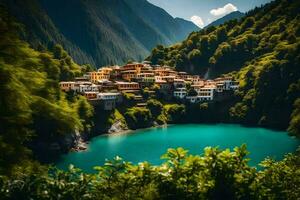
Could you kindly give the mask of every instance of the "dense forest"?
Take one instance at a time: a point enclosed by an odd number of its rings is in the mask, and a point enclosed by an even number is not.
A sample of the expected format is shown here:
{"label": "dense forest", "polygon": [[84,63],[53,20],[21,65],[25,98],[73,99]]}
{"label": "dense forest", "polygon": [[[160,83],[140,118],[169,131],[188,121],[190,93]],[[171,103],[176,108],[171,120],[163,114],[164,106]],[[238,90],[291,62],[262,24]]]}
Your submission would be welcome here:
{"label": "dense forest", "polygon": [[[205,149],[203,155],[190,155],[182,148],[170,149],[162,157],[166,162],[156,167],[146,162],[134,165],[117,157],[103,166],[95,167],[95,174],[87,174],[71,165],[69,171],[61,171],[40,163],[37,152],[42,151],[44,146],[52,142],[64,143],[65,137],[75,137],[77,133],[90,135],[96,126],[111,124],[116,120],[121,120],[131,129],[146,127],[154,124],[196,122],[207,122],[226,121],[264,125],[274,128],[288,128],[289,132],[295,135],[300,135],[300,101],[299,97],[300,87],[299,72],[299,2],[283,0],[273,2],[263,7],[251,11],[240,21],[234,20],[223,25],[192,33],[187,41],[169,48],[159,47],[153,50],[153,54],[148,58],[153,61],[172,65],[178,69],[192,69],[190,64],[199,62],[193,69],[200,66],[208,66],[212,75],[229,72],[240,81],[240,90],[225,103],[185,105],[174,102],[163,102],[158,94],[148,100],[145,108],[137,108],[132,104],[130,95],[126,96],[124,105],[109,113],[99,112],[96,107],[92,107],[85,98],[62,92],[59,87],[59,80],[71,80],[92,69],[89,65],[77,65],[69,54],[59,45],[54,44],[48,50],[40,46],[35,50],[26,42],[22,40],[28,32],[25,26],[17,22],[4,7],[0,7],[0,179],[0,193],[2,199],[297,199],[300,195],[300,159],[299,152],[287,155],[283,160],[278,162],[268,159],[261,163],[261,171],[249,166],[246,147],[242,146],[232,151],[209,147]],[[187,56],[188,65],[181,65],[179,56]],[[232,59],[235,53],[243,62],[234,66],[238,59]],[[173,61],[169,60],[168,54],[177,52]],[[145,88],[141,93],[147,97],[149,91]],[[187,44],[193,45],[194,50],[189,51]],[[196,69],[204,73],[207,69]]]}
{"label": "dense forest", "polygon": [[[45,51],[38,52],[29,47],[27,43],[19,39],[19,33],[24,32],[23,27],[15,22],[1,6],[0,35],[1,38],[0,43],[0,94],[1,92],[0,103],[1,107],[0,114],[0,149],[2,153],[0,157],[1,173],[10,173],[14,171],[14,166],[20,167],[26,165],[31,153],[29,148],[31,142],[37,140],[48,143],[61,137],[68,134],[73,134],[75,130],[83,130],[88,125],[88,120],[91,116],[92,108],[85,98],[81,97],[77,97],[71,101],[67,99],[65,94],[59,89],[59,80],[69,80],[89,69],[89,66],[79,66],[73,62],[72,58],[58,45],[53,47],[53,52]],[[85,109],[85,113],[80,111]]]}
{"label": "dense forest", "polygon": [[[240,82],[240,89],[236,96],[238,99],[229,111],[231,120],[242,123],[284,129],[288,127],[293,109],[298,109],[297,99],[300,95],[300,72],[299,68],[300,62],[300,19],[299,10],[300,2],[296,0],[277,0],[262,7],[249,11],[246,16],[239,20],[232,20],[222,25],[216,27],[212,27],[196,32],[191,33],[187,39],[181,43],[170,47],[157,46],[148,58],[153,64],[163,64],[170,65],[179,70],[188,71],[192,73],[199,73],[209,78],[213,78],[222,74],[230,73]],[[295,110],[289,131],[295,134],[300,134],[295,127],[299,127],[299,116]]]}

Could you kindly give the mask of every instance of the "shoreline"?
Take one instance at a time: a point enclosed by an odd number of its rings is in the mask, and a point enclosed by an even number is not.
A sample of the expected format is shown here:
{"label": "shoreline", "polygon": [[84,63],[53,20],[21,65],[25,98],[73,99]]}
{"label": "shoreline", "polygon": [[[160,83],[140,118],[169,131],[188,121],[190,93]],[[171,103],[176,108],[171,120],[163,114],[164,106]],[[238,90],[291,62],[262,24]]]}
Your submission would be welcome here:
{"label": "shoreline", "polygon": [[108,136],[117,136],[121,135],[132,134],[137,131],[147,130],[155,128],[165,128],[176,124],[164,124],[166,125],[150,126],[152,127],[141,128],[133,130],[132,129],[124,130],[114,133],[108,133],[102,134],[98,136],[95,137]]}
{"label": "shoreline", "polygon": [[[177,124],[164,124],[166,125],[150,126],[152,127],[143,128],[132,130],[133,129],[123,130],[118,132],[112,133],[108,133],[101,134],[97,136],[92,137],[85,141],[81,141],[79,146],[76,146],[72,148],[68,151],[68,153],[73,152],[84,152],[88,150],[88,146],[91,140],[95,139],[93,138],[104,137],[110,137],[126,135],[134,134],[136,131],[149,130],[155,128],[164,128]],[[82,148],[83,147],[85,148]]]}
{"label": "shoreline", "polygon": [[[157,131],[160,132],[162,131],[167,133],[167,132],[171,131],[172,133],[173,126],[176,130],[178,124],[169,124],[167,125],[166,125],[151,127],[141,129],[131,130],[122,131],[116,134],[109,134],[101,135],[90,142],[90,144],[94,143],[95,141],[102,140],[108,140],[113,139],[114,141],[113,137],[116,136],[116,140],[118,140],[118,136],[120,136],[121,138],[126,140],[136,136],[130,134],[145,135],[150,134]],[[203,130],[208,126],[213,126],[212,129],[213,131],[214,125],[210,124],[189,124],[188,126],[196,129],[201,128],[199,129],[203,128]],[[216,125],[224,126],[224,128],[228,128],[232,127],[235,128],[244,127],[244,126],[236,124],[228,124],[220,123]],[[92,144],[90,147],[89,145],[87,152],[88,154],[96,151]],[[289,136],[290,138],[297,139],[297,148],[300,144],[300,140],[296,138],[292,137]],[[278,132],[280,133],[275,133],[278,134],[287,136],[287,132]],[[250,139],[251,138],[252,130],[248,130]],[[228,148],[233,149],[237,146],[232,146],[234,147],[224,147],[224,149]],[[179,124],[180,127],[181,126],[185,126],[188,124]],[[169,128],[167,127],[172,127],[171,130],[163,130]],[[129,134],[128,137],[126,136],[123,137],[121,136],[126,134]],[[156,134],[156,136],[161,137],[160,134]],[[290,151],[286,153],[292,153],[295,151]],[[166,134],[171,137],[172,137],[172,134]],[[258,134],[261,130],[257,130]],[[212,136],[208,136],[209,134],[206,135],[209,137],[214,137]],[[83,155],[78,155],[83,157],[85,156]],[[184,134],[184,131],[180,132]],[[108,136],[113,136],[111,137],[106,137]],[[80,154],[83,152],[79,152],[79,154]],[[114,155],[119,155],[118,153]],[[84,151],[83,154],[85,154],[85,152]],[[195,125],[195,127],[192,126]],[[196,126],[199,125],[198,127]],[[183,130],[185,129],[180,129]],[[156,146],[159,147],[161,146]],[[203,149],[205,148],[204,146]],[[92,150],[91,152],[89,151]]]}
{"label": "shoreline", "polygon": [[138,131],[149,130],[155,128],[165,128],[176,125],[184,125],[188,124],[203,125],[207,124],[214,125],[222,124],[229,125],[239,125],[243,127],[252,128],[262,128],[280,132],[286,132],[289,136],[293,138],[298,138],[295,136],[290,135],[288,131],[286,130],[277,129],[261,126],[250,125],[237,123],[226,123],[222,122],[220,123],[189,123],[171,124],[167,124],[154,126],[143,128],[141,128],[133,130],[131,129],[119,131],[120,132],[111,133],[105,132],[107,133],[102,134],[92,137],[85,141],[82,141],[81,144],[86,148],[81,149],[76,147],[69,150],[69,152],[83,152],[88,150],[88,146],[91,140],[95,139],[93,138],[104,137],[111,137],[118,136],[136,134],[134,133]]}

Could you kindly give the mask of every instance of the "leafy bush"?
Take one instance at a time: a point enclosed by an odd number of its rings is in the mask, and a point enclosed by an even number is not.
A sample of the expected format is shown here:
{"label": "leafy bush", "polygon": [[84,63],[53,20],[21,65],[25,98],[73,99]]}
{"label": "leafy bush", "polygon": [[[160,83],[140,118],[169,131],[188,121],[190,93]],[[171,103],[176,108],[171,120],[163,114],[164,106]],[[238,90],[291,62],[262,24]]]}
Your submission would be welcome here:
{"label": "leafy bush", "polygon": [[127,124],[130,127],[128,128],[134,129],[143,128],[151,126],[151,118],[152,118],[150,110],[146,108],[134,107],[130,108],[128,108],[125,113],[125,117]]}
{"label": "leafy bush", "polygon": [[[233,99],[238,98],[236,103],[230,110],[230,117],[227,121],[261,126],[285,130],[290,124],[294,124],[298,120],[294,116],[294,121],[289,121],[294,109],[293,104],[299,96],[299,90],[297,86],[300,75],[299,65],[300,39],[299,22],[300,24],[299,11],[300,1],[294,0],[277,0],[255,9],[251,11],[244,17],[240,20],[230,21],[216,27],[212,27],[193,33],[184,41],[173,46],[159,48],[159,58],[162,63],[169,64],[178,70],[185,70],[193,74],[207,75],[212,78],[235,71],[235,78],[240,82],[240,88]],[[155,58],[154,52],[147,58],[157,65]],[[297,131],[295,126],[289,129],[294,135]],[[218,111],[214,110],[215,116]]]}
{"label": "leafy bush", "polygon": [[147,107],[150,111],[152,115],[152,117],[155,119],[156,118],[162,113],[163,107],[162,103],[160,101],[153,99],[151,99],[147,101]]}
{"label": "leafy bush", "polygon": [[289,126],[288,131],[292,134],[296,136],[300,137],[300,98],[299,98],[295,101],[294,106],[295,108],[291,116],[291,120]]}
{"label": "leafy bush", "polygon": [[105,165],[95,167],[97,173],[93,174],[87,174],[71,165],[68,171],[57,171],[50,169],[50,173],[37,172],[30,174],[20,172],[18,176],[12,177],[0,177],[1,184],[0,189],[2,194],[1,199],[151,199],[229,199],[285,199],[290,200],[297,199],[300,194],[300,160],[299,151],[296,155],[289,154],[283,160],[278,162],[268,159],[262,162],[263,169],[257,172],[256,168],[248,166],[247,152],[244,145],[232,151],[209,147],[205,148],[202,156],[188,154],[188,151],[181,148],[173,149],[168,149],[167,153],[161,157],[166,161],[156,167],[146,162],[144,162],[134,165],[117,157],[113,160],[107,161]]}
{"label": "leafy bush", "polygon": [[[37,143],[41,142],[46,145],[52,142],[56,142],[61,138],[79,131],[89,131],[92,125],[91,118],[93,114],[91,107],[85,98],[73,98],[67,99],[65,94],[60,89],[59,82],[62,77],[70,78],[81,73],[80,66],[74,63],[62,49],[58,49],[62,55],[57,52],[57,57],[50,52],[44,51],[42,53],[30,48],[28,44],[19,38],[20,25],[15,22],[1,6],[0,9],[0,30],[1,34],[0,41],[0,95],[1,93],[0,103],[1,107],[0,112],[0,150],[2,153],[0,157],[1,173],[14,173],[13,168],[30,165],[31,152],[28,146],[35,147]],[[66,58],[66,62],[60,60]]]}
{"label": "leafy bush", "polygon": [[183,122],[183,121],[185,117],[186,112],[185,107],[184,105],[172,104],[168,104],[164,106],[164,113],[167,119],[168,123],[176,123]]}

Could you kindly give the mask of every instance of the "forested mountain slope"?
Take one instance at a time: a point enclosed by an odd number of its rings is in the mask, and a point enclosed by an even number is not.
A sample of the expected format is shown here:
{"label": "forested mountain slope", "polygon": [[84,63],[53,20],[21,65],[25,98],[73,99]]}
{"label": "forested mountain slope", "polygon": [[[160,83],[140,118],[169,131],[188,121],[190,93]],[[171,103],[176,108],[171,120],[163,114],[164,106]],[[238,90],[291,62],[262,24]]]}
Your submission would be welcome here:
{"label": "forested mountain slope", "polygon": [[299,3],[294,0],[288,1],[282,0],[278,0],[259,8],[257,8],[247,13],[247,17],[240,21],[236,20],[232,20],[224,24],[216,27],[212,27],[190,34],[188,38],[181,43],[168,47],[159,46],[153,49],[152,54],[147,58],[155,64],[162,63],[170,65],[180,69],[184,69],[190,72],[204,74],[210,69],[212,78],[220,74],[229,72],[241,69],[248,62],[255,58],[268,53],[276,53],[278,48],[283,43],[295,43],[299,32],[299,13]]}
{"label": "forested mountain slope", "polygon": [[223,17],[214,21],[205,27],[206,28],[213,26],[216,26],[224,24],[224,23],[229,21],[232,20],[236,19],[238,20],[244,16],[245,16],[245,14],[239,11],[235,11],[231,13],[226,15]]}
{"label": "forested mountain slope", "polygon": [[130,59],[141,60],[145,57],[154,46],[158,44],[170,45],[182,40],[191,32],[198,29],[193,23],[175,19],[162,9],[155,6],[144,0],[135,1],[133,0],[76,0],[72,1],[50,0],[0,0],[0,3],[4,4],[17,19],[24,24],[29,31],[25,38],[28,41],[37,49],[41,45],[51,48],[55,44],[61,44],[74,59],[77,63],[84,64],[89,63],[97,67],[102,65],[115,64],[121,64]]}
{"label": "forested mountain slope", "polygon": [[[60,90],[59,83],[60,80],[69,80],[81,75],[85,71],[86,67],[77,65],[67,53],[59,46],[53,47],[53,52],[43,51],[42,52],[36,51],[29,47],[29,44],[19,39],[19,34],[23,31],[22,27],[13,20],[1,6],[0,9],[0,108],[0,149],[1,153],[0,158],[1,174],[5,173],[9,174],[15,170],[15,166],[31,166],[30,158],[32,158],[31,152],[28,147],[35,141],[43,142],[45,146],[39,146],[39,152],[53,141],[57,141],[62,137],[73,134],[75,130],[86,130],[89,125],[88,119],[92,116],[92,109],[85,98],[81,97],[68,99],[64,93]],[[83,108],[84,112],[80,112]]]}
{"label": "forested mountain slope", "polygon": [[[240,21],[234,20],[219,26],[192,33],[186,40],[179,44],[169,47],[158,46],[154,49],[148,59],[154,63],[165,64],[173,66],[179,70],[183,70],[204,75],[209,78],[212,78],[225,73],[232,73],[240,83],[240,88],[237,94],[239,100],[229,111],[233,121],[237,122],[283,129],[287,128],[290,121],[290,133],[299,134],[300,122],[299,102],[300,90],[300,2],[296,0],[276,0],[266,5],[251,11]],[[292,115],[293,108],[295,109]]]}

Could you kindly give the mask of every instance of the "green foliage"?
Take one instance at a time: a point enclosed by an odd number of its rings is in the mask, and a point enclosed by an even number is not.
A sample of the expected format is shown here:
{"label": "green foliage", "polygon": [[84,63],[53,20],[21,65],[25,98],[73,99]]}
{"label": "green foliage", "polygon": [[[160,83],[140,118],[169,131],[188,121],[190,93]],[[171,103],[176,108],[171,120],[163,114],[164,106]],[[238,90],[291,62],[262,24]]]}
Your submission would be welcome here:
{"label": "green foliage", "polygon": [[150,111],[152,116],[154,119],[156,118],[162,113],[163,107],[162,103],[160,101],[153,99],[151,99],[147,101],[147,107]]}
{"label": "green foliage", "polygon": [[240,90],[239,95],[241,99],[231,110],[231,116],[239,121],[254,124],[259,124],[264,126],[283,129],[287,128],[290,121],[290,117],[293,110],[293,104],[299,96],[298,81],[300,76],[300,72],[297,66],[299,66],[299,60],[297,57],[299,50],[299,44],[287,45],[289,44],[280,44],[280,47],[274,53],[265,55],[255,59],[244,67],[241,71],[236,74],[240,82]]}
{"label": "green foliage", "polygon": [[[85,99],[72,99],[72,101],[67,100],[64,93],[59,89],[59,79],[70,74],[80,73],[80,67],[71,60],[68,61],[62,65],[61,60],[55,59],[53,55],[49,52],[40,53],[30,48],[28,44],[20,40],[18,34],[20,25],[14,22],[2,7],[0,7],[1,36],[0,37],[0,91],[1,95],[0,102],[1,109],[0,110],[0,152],[1,150],[0,163],[1,166],[0,173],[14,173],[13,169],[17,166],[27,167],[31,156],[31,152],[27,146],[30,143],[32,147],[38,142],[43,142],[46,144],[57,141],[60,138],[78,131],[90,129],[91,123],[90,119],[92,115],[90,106]],[[68,70],[64,72],[62,66],[67,66]],[[68,58],[68,55],[63,53],[65,57],[63,58]],[[88,108],[86,111],[81,110]]]}
{"label": "green foliage", "polygon": [[[66,80],[73,80],[74,78],[79,76],[82,75],[82,72],[87,72],[87,71],[91,70],[91,67],[88,65],[82,70],[73,60],[63,48],[59,45],[55,45],[53,48],[53,54],[54,58],[59,60],[59,65],[61,73],[60,78],[59,76],[60,80],[68,81]],[[48,60],[51,60],[51,58],[48,58]]]}
{"label": "green foliage", "polygon": [[93,125],[94,108],[87,102],[85,97],[79,97],[79,100],[77,101],[75,107],[76,105],[77,112],[81,121],[81,123],[83,126],[83,132],[86,133],[90,133],[92,128],[94,124]]}
{"label": "green foliage", "polygon": [[87,174],[71,165],[68,171],[62,171],[50,169],[50,173],[36,172],[32,174],[20,173],[19,176],[9,178],[5,177],[0,177],[1,184],[0,189],[2,194],[1,199],[150,199],[249,199],[298,199],[300,192],[300,177],[299,154],[291,155],[287,155],[283,161],[276,162],[267,158],[262,164],[263,169],[257,172],[256,168],[248,166],[247,150],[244,144],[243,146],[236,148],[232,151],[209,147],[205,148],[203,155],[190,155],[187,150],[180,148],[174,149],[170,149],[161,157],[164,161],[161,165],[153,166],[146,162],[139,163],[138,165],[134,165],[118,157],[106,162],[105,165],[95,167],[97,173],[93,174]]}
{"label": "green foliage", "polygon": [[299,184],[300,166],[300,162],[299,149],[295,155],[289,154],[285,156],[285,157],[282,161],[276,162],[271,159],[267,159],[260,164],[265,170],[258,172],[256,180],[257,184],[257,188],[259,192],[261,199],[290,199],[290,200],[299,198],[300,194]]}
{"label": "green foliage", "polygon": [[[127,126],[125,118],[119,111],[118,109],[115,109],[111,114],[109,117],[108,121],[110,126],[117,122],[121,122],[122,124],[122,126],[125,130],[127,127]],[[99,123],[101,123],[100,121]]]}
{"label": "green foliage", "polygon": [[293,112],[291,116],[291,120],[289,126],[288,131],[292,134],[296,136],[300,137],[300,98],[299,98],[295,101],[294,106],[295,107]]}
{"label": "green foliage", "polygon": [[201,58],[201,54],[200,50],[196,49],[193,49],[188,55],[188,59],[192,61],[194,61],[198,59],[200,56]]}
{"label": "green foliage", "polygon": [[131,93],[122,93],[123,97],[123,98],[124,109],[126,109],[126,108],[134,106],[136,103],[135,98],[135,94]]}
{"label": "green foliage", "polygon": [[166,116],[168,124],[169,123],[178,123],[183,121],[185,117],[186,112],[185,107],[184,105],[172,104],[166,104],[168,105],[164,105],[163,111],[165,116]]}
{"label": "green foliage", "polygon": [[152,118],[150,110],[146,108],[134,107],[127,109],[124,115],[127,123],[128,127],[132,129],[145,128],[151,126],[151,118]]}
{"label": "green foliage", "polygon": [[[185,70],[192,73],[206,74],[209,70],[209,78],[213,78],[236,70],[235,77],[239,82],[240,88],[232,97],[232,101],[236,104],[231,106],[227,113],[228,117],[227,121],[256,125],[280,129],[287,129],[291,123],[289,131],[294,134],[298,132],[297,121],[297,111],[292,115],[294,102],[299,98],[300,91],[299,86],[300,72],[299,67],[300,63],[299,54],[300,50],[299,11],[300,3],[296,0],[278,0],[267,4],[250,12],[239,21],[231,21],[215,27],[211,27],[192,34],[183,42],[170,47],[159,48],[159,56],[160,62],[169,64],[179,70]],[[152,59],[153,53],[148,57],[155,65],[156,61]],[[218,113],[216,109],[211,112]]]}
{"label": "green foliage", "polygon": [[188,90],[187,93],[188,96],[197,96],[198,95],[197,91],[192,88]]}
{"label": "green foliage", "polygon": [[141,93],[144,99],[148,99],[150,96],[150,91],[148,87],[146,87],[142,89]]}

